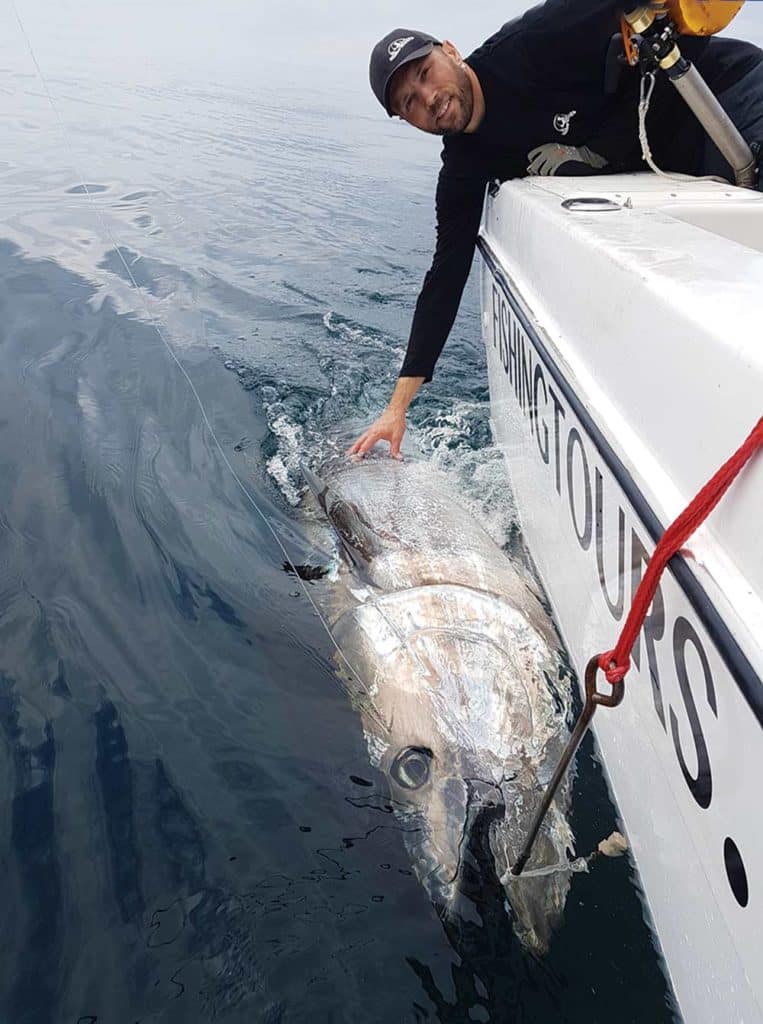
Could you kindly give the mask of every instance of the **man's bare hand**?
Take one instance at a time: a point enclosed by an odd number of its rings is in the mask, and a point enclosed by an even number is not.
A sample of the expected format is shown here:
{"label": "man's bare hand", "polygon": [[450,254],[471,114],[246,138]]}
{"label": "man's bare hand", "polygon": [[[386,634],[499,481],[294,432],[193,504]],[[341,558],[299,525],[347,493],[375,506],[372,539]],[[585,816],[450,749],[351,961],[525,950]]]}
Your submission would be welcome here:
{"label": "man's bare hand", "polygon": [[406,415],[405,410],[388,407],[384,412],[354,443],[348,450],[348,454],[363,456],[369,451],[380,441],[388,441],[390,446],[390,456],[401,459],[400,447],[406,428]]}
{"label": "man's bare hand", "polygon": [[412,400],[425,378],[421,377],[399,377],[387,407],[380,417],[361,435],[347,451],[347,454],[363,456],[380,441],[389,441],[391,456],[401,460],[400,447],[406,428],[406,412]]}

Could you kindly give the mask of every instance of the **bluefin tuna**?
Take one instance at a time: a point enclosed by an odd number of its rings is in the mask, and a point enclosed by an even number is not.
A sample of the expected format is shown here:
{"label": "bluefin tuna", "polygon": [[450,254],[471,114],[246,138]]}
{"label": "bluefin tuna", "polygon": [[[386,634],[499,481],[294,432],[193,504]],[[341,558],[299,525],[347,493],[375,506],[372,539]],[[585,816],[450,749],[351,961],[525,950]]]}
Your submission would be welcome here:
{"label": "bluefin tuna", "polygon": [[571,783],[563,784],[549,812],[524,875],[516,879],[511,872],[536,808],[570,733],[571,685],[553,624],[524,575],[453,496],[447,480],[425,463],[374,456],[359,461],[342,458],[305,477],[340,540],[344,566],[328,597],[328,619],[345,667],[343,674],[361,715],[371,761],[388,779],[391,801],[404,825],[413,868],[436,905],[447,915],[461,912],[467,852],[476,846],[487,854],[505,892],[519,938],[532,953],[543,954],[562,915],[571,876],[572,834],[567,818]]}

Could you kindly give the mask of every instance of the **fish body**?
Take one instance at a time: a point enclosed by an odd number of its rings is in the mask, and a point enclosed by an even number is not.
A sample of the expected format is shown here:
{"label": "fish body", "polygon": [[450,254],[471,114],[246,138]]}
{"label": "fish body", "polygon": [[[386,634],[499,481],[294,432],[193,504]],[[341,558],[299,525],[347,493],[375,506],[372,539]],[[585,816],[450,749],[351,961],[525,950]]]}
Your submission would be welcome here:
{"label": "fish body", "polygon": [[334,637],[351,672],[344,674],[361,714],[371,760],[388,778],[393,806],[403,822],[414,869],[437,905],[447,913],[457,912],[468,855],[477,846],[491,863],[512,908],[516,931],[527,948],[543,954],[562,913],[570,879],[569,860],[573,837],[566,817],[570,784],[563,784],[539,836],[524,877],[514,878],[510,873],[543,792],[569,736],[570,683],[559,655],[560,644],[548,615],[515,566],[466,510],[453,500],[447,481],[426,464],[377,457],[358,461],[339,459],[323,468],[320,477],[306,471],[308,481],[340,539],[347,567],[332,591],[329,614]]}

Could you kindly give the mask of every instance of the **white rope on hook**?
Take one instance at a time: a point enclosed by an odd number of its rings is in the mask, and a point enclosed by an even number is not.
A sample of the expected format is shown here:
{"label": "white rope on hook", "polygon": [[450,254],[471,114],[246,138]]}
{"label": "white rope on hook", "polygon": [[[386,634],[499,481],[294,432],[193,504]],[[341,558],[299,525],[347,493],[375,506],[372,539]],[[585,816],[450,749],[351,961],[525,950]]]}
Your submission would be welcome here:
{"label": "white rope on hook", "polygon": [[681,181],[715,181],[730,184],[725,179],[715,176],[694,176],[686,174],[666,172],[659,167],[654,160],[649,143],[646,125],[646,119],[656,81],[655,71],[651,70],[643,74],[640,83],[640,95],[638,107],[639,137],[643,159],[654,173],[668,180]]}

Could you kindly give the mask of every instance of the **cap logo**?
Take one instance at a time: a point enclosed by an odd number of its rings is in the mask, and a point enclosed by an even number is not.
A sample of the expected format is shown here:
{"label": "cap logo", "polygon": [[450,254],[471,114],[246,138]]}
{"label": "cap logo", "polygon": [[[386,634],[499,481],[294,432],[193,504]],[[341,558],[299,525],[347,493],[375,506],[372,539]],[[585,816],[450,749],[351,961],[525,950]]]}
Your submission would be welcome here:
{"label": "cap logo", "polygon": [[412,36],[398,38],[390,43],[388,49],[389,59],[391,63],[397,58],[403,48],[415,38]]}

